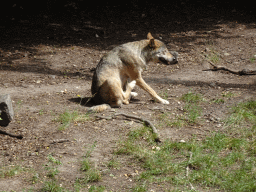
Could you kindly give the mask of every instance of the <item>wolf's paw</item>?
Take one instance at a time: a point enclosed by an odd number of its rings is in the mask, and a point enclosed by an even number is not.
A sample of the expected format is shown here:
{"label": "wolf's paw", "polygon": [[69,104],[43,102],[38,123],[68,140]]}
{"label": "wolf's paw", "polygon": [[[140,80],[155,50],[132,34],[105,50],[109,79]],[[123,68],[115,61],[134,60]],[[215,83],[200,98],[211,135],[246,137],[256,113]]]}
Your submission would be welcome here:
{"label": "wolf's paw", "polygon": [[134,80],[130,82],[129,85],[131,88],[132,90],[136,85],[136,81]]}
{"label": "wolf's paw", "polygon": [[165,104],[169,104],[169,101],[163,99],[159,101],[161,102],[159,103]]}
{"label": "wolf's paw", "polygon": [[131,97],[137,97],[138,95],[139,94],[135,92],[131,92]]}

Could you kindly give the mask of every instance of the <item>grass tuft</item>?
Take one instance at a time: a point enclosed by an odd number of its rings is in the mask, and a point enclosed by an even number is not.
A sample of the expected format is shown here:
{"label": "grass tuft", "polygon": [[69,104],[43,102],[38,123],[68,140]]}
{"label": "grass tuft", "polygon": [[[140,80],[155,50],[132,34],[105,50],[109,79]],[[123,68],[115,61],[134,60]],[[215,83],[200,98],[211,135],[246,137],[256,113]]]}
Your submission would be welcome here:
{"label": "grass tuft", "polygon": [[232,108],[232,112],[230,116],[226,119],[225,124],[228,126],[237,126],[242,124],[243,123],[248,122],[253,124],[256,125],[256,100],[252,100],[247,102],[239,103],[237,106],[233,107]]}
{"label": "grass tuft", "polygon": [[81,114],[77,111],[69,112],[71,111],[66,110],[64,113],[60,114],[58,118],[57,117],[56,121],[61,123],[61,125],[58,130],[62,131],[69,127],[72,122],[84,122],[88,120],[89,118],[88,114]]}

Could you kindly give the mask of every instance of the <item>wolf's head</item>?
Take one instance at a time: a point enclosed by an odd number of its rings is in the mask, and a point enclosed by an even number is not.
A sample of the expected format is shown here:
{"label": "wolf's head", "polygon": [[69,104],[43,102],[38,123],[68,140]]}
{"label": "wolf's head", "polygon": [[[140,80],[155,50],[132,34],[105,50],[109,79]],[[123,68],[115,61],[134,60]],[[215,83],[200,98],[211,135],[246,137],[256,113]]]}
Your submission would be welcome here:
{"label": "wolf's head", "polygon": [[170,53],[167,48],[165,44],[162,42],[153,38],[154,37],[150,34],[152,33],[148,33],[147,38],[149,41],[148,47],[147,51],[150,51],[150,54],[148,54],[152,57],[149,59],[155,62],[157,62],[159,61],[165,64],[174,64],[178,62],[178,53],[174,51]]}

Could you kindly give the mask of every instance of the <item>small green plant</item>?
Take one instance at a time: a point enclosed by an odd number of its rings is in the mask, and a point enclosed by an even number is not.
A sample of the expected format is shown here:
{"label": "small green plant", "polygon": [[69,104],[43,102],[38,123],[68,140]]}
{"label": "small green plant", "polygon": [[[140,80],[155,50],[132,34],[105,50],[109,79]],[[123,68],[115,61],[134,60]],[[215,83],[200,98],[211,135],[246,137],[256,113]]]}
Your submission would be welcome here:
{"label": "small green plant", "polygon": [[131,191],[136,192],[147,192],[148,191],[146,187],[143,185],[137,185],[131,189],[133,190]]}
{"label": "small green plant", "polygon": [[221,104],[225,102],[224,99],[220,98],[216,98],[218,99],[214,99],[212,102],[217,104]]}
{"label": "small green plant", "polygon": [[113,158],[107,163],[107,167],[110,168],[118,168],[119,170],[120,164],[117,160],[118,159]]}
{"label": "small green plant", "polygon": [[84,122],[89,119],[89,118],[88,114],[81,114],[77,111],[69,112],[71,111],[66,110],[64,113],[60,114],[58,118],[57,117],[56,121],[61,123],[62,124],[59,128],[60,132],[61,131],[65,130],[68,126],[69,127],[72,122]]}
{"label": "small green plant", "polygon": [[197,94],[190,91],[189,92],[183,95],[182,94],[181,100],[187,103],[198,103],[203,100],[203,98],[201,94]]}
{"label": "small green plant", "polygon": [[162,113],[159,117],[161,123],[160,124],[161,126],[164,125],[172,127],[177,127],[179,128],[184,126],[188,124],[187,123],[184,115],[183,114],[179,115],[180,114],[175,114],[175,118],[171,118],[171,113],[165,112],[166,113]]}
{"label": "small green plant", "polygon": [[41,191],[48,192],[62,192],[66,191],[65,189],[60,186],[57,182],[58,181],[52,180],[50,181],[46,181],[44,184],[42,189],[41,190]]}
{"label": "small green plant", "polygon": [[95,185],[91,186],[90,187],[88,191],[89,192],[104,192],[105,191],[105,187],[103,186],[93,186]]}
{"label": "small green plant", "polygon": [[91,167],[89,160],[87,158],[81,162],[81,166],[80,170],[83,171],[88,171]]}
{"label": "small green plant", "polygon": [[96,146],[96,142],[95,141],[86,153],[82,162],[81,161],[81,165],[80,170],[84,173],[82,178],[78,178],[76,181],[76,185],[78,186],[82,184],[83,185],[92,182],[96,182],[100,180],[101,178],[101,176],[100,171],[95,168],[93,168],[92,164],[89,159],[90,156],[92,152]]}
{"label": "small green plant", "polygon": [[55,159],[50,153],[48,156],[48,158],[49,162],[59,165],[61,165],[62,164],[60,160]]}
{"label": "small green plant", "polygon": [[237,126],[248,121],[254,125],[256,125],[256,100],[251,100],[249,101],[240,103],[232,108],[232,112],[230,116],[226,119],[225,124],[228,126]]}
{"label": "small green plant", "polygon": [[203,109],[199,106],[195,104],[185,104],[187,105],[183,108],[187,111],[186,114],[188,118],[188,120],[187,118],[189,124],[195,124],[200,116],[201,116],[202,110]]}
{"label": "small green plant", "polygon": [[251,57],[250,60],[251,63],[254,63],[256,59],[255,57]]}
{"label": "small green plant", "polygon": [[219,62],[220,60],[220,59],[219,55],[213,52],[213,54],[212,52],[209,56],[208,54],[208,59],[215,64]]}
{"label": "small green plant", "polygon": [[39,115],[43,115],[44,113],[44,109],[42,109],[39,111]]}
{"label": "small green plant", "polygon": [[182,127],[189,124],[193,124],[198,123],[198,119],[199,119],[202,113],[202,109],[200,105],[200,102],[204,100],[204,99],[201,94],[194,93],[190,91],[189,92],[183,95],[182,96],[180,100],[185,101],[184,112],[183,114],[177,114],[173,113],[175,116],[173,119],[172,114],[167,112],[160,115],[159,118],[161,121],[161,125],[164,125],[172,127]]}
{"label": "small green plant", "polygon": [[234,93],[233,93],[229,91],[225,91],[227,92],[222,92],[222,97],[230,98],[234,96]]}
{"label": "small green plant", "polygon": [[6,166],[0,167],[0,177],[4,178],[8,177],[12,177],[16,175],[25,170],[25,169],[18,165],[14,165],[12,166]]}
{"label": "small green plant", "polygon": [[50,153],[47,157],[48,157],[48,164],[45,165],[45,170],[47,170],[48,171],[47,176],[50,178],[55,178],[56,174],[57,176],[59,172],[57,167],[55,166],[60,165],[62,164],[60,160],[55,159]]}
{"label": "small green plant", "polygon": [[50,167],[48,170],[47,176],[50,178],[55,178],[56,174],[57,176],[59,172],[57,168]]}
{"label": "small green plant", "polygon": [[185,102],[186,104],[184,108],[186,111],[185,115],[186,113],[188,123],[192,124],[196,123],[198,119],[201,115],[202,109],[199,105],[200,102],[203,101],[203,98],[201,94],[197,94],[192,92],[188,92],[188,93],[183,95],[181,98],[181,100]]}
{"label": "small green plant", "polygon": [[32,184],[34,184],[38,182],[39,180],[39,174],[37,173],[35,173],[32,178],[31,180]]}

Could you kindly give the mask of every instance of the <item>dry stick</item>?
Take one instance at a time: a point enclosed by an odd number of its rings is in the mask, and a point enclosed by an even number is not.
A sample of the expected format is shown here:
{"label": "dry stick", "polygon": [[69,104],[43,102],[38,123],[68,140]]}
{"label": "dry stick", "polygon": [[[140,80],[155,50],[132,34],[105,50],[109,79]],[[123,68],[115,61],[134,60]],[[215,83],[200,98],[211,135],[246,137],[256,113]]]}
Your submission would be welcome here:
{"label": "dry stick", "polygon": [[240,75],[256,75],[256,71],[255,70],[243,69],[238,71],[232,70],[222,66],[217,66],[212,63],[213,62],[208,61],[213,67],[213,69],[207,69],[202,71],[211,71],[224,70],[229,72],[233,74]]}
{"label": "dry stick", "polygon": [[[159,134],[156,128],[150,121],[143,118],[141,118],[137,116],[132,115],[128,115],[124,113],[118,113],[114,114],[114,116],[118,116],[120,115],[125,116],[125,117],[134,119],[144,122],[147,126],[151,127],[153,132],[156,136],[155,141],[157,142],[161,142],[159,135]],[[94,116],[100,118],[110,120],[115,117],[107,117],[96,115]]]}
{"label": "dry stick", "polygon": [[22,139],[24,137],[21,135],[17,135],[13,134],[0,130],[0,134],[9,135],[10,137],[14,137],[18,139]]}

